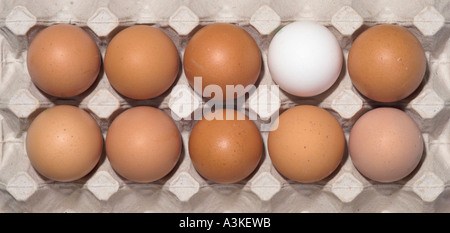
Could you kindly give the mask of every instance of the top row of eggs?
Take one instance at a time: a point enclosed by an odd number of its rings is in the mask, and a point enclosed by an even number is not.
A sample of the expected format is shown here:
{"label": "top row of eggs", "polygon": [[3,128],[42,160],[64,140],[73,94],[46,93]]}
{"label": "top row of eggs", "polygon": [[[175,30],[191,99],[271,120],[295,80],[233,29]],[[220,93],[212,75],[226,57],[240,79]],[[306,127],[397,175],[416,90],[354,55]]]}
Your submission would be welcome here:
{"label": "top row of eggs", "polygon": [[[348,57],[348,72],[355,88],[366,97],[379,102],[394,102],[405,98],[417,89],[423,79],[426,68],[426,57],[420,41],[409,31],[401,26],[384,24],[371,27],[360,34],[352,44]],[[183,68],[190,85],[199,93],[205,97],[224,100],[236,98],[244,94],[247,89],[227,90],[227,86],[240,86],[247,87],[255,84],[260,75],[262,62],[261,53],[255,40],[247,31],[236,25],[225,23],[213,23],[202,28],[194,34],[186,46],[183,59]],[[343,53],[335,36],[324,26],[315,22],[302,21],[290,23],[279,30],[271,40],[267,54],[267,64],[272,78],[284,91],[296,96],[306,97],[318,95],[330,88],[336,81],[341,73],[343,65]],[[122,30],[112,38],[106,50],[103,63],[106,75],[113,88],[123,96],[134,99],[152,99],[162,94],[172,86],[179,73],[180,61],[177,49],[171,38],[158,28],[146,25],[135,25]],[[80,27],[67,24],[60,24],[47,27],[34,38],[29,47],[27,57],[27,67],[32,80],[37,87],[49,95],[64,98],[76,96],[87,90],[95,81],[100,73],[102,58],[96,43],[92,37]],[[201,78],[199,83],[197,77]]]}

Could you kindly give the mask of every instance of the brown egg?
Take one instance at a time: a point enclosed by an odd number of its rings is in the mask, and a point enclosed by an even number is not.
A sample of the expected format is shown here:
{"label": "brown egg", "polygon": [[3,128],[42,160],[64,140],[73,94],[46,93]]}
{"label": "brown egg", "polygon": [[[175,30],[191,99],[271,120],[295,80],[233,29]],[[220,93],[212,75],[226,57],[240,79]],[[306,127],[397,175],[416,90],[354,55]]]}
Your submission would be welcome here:
{"label": "brown egg", "polygon": [[110,84],[114,87],[116,91],[125,96],[134,99],[150,99],[159,96],[169,89],[176,79],[179,69],[179,57],[177,49],[172,40],[161,30],[152,26],[142,25],[137,25],[126,28],[113,37],[108,46],[105,53],[104,64],[105,72]]}
{"label": "brown egg", "polygon": [[168,174],[175,166],[179,159],[182,147],[181,137],[179,131],[172,118],[163,111],[153,107],[145,106],[141,106],[128,109],[115,118],[109,127],[106,138],[106,151],[108,159],[113,169],[119,174],[129,180],[141,183],[153,182],[162,178]]}
{"label": "brown egg", "polygon": [[[206,97],[216,99],[233,99],[245,94],[244,88],[249,85],[253,85],[257,80],[261,70],[261,54],[255,41],[249,33],[240,27],[232,24],[222,23],[214,23],[204,27],[194,34],[186,47],[183,60],[184,66],[184,71],[190,85],[199,93]],[[231,88],[227,98],[226,89],[227,85],[237,86],[242,84],[242,89],[235,92]],[[215,93],[207,93],[204,89],[211,85],[217,85],[217,89],[210,89]],[[194,85],[194,77],[202,77],[202,82]]]}
{"label": "brown egg", "polygon": [[41,174],[46,177],[53,180],[65,182],[77,180],[85,176],[95,167],[99,160],[103,149],[103,139],[102,134],[96,121],[86,112],[78,107],[66,105],[60,105],[48,109],[39,114],[33,121],[28,130],[26,138],[26,150],[32,166]]}
{"label": "brown egg", "polygon": [[101,64],[101,55],[94,39],[84,30],[76,26],[68,24],[61,24],[48,27],[38,33],[29,46],[27,56],[27,65],[30,76],[35,85],[47,94],[58,97],[72,97],[80,94],[87,90],[95,81],[99,73]]}
{"label": "brown egg", "polygon": [[250,175],[256,168],[261,158],[262,154],[263,145],[260,133],[254,122],[241,112],[230,109],[224,110],[217,110],[204,116],[202,120],[198,121],[192,130],[189,141],[189,149],[190,157],[194,166],[198,173],[207,179],[219,183],[235,183],[244,179]]}
{"label": "brown egg", "polygon": [[423,79],[426,69],[426,59],[424,51],[420,42],[410,31],[403,27],[395,25],[385,25],[374,26],[361,33],[353,43],[350,49],[348,57],[348,69],[350,77],[354,85],[359,92],[370,99],[381,102],[393,102],[401,100],[413,93],[419,86]]}
{"label": "brown egg", "polygon": [[294,107],[282,113],[275,124],[276,128],[269,132],[268,139],[268,149],[271,160],[275,168],[285,177],[292,180],[303,183],[310,183],[322,180],[330,175],[338,166],[342,159],[345,148],[345,139],[342,127],[333,115],[321,108],[315,106],[305,105]]}
{"label": "brown egg", "polygon": [[419,128],[413,119],[404,112],[396,108],[385,107],[374,109],[366,113],[357,120],[351,131],[349,141],[349,152],[353,163],[359,172],[370,179],[381,182],[392,182],[400,180],[410,174],[417,166],[422,158],[423,150],[423,139]]}

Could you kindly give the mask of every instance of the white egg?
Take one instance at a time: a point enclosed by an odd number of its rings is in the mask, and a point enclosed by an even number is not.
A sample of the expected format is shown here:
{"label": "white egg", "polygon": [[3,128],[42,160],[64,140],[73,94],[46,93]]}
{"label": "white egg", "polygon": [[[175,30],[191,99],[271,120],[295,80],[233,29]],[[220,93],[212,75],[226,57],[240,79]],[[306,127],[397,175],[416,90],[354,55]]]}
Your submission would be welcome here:
{"label": "white egg", "polygon": [[268,67],[273,80],[285,91],[293,95],[304,97],[314,96],[323,93],[335,83],[340,74],[343,60],[342,50],[337,40],[331,31],[324,26],[318,23],[307,21],[301,21],[291,23],[285,26],[276,33],[271,42],[268,51]]}

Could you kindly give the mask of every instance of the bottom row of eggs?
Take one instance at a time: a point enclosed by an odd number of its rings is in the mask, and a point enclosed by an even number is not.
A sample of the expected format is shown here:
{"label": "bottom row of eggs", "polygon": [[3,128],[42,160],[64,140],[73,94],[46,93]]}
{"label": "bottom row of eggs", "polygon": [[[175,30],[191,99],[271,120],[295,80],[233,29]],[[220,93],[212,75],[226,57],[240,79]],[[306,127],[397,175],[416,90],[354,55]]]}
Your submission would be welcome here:
{"label": "bottom row of eggs", "polygon": [[[126,179],[141,183],[153,182],[164,177],[176,166],[182,152],[182,141],[180,133],[173,119],[160,109],[148,106],[133,107],[124,111],[113,120],[109,128],[104,141],[99,127],[94,119],[85,111],[75,106],[59,105],[48,109],[39,114],[29,127],[26,139],[26,148],[31,164],[38,173],[50,179],[63,182],[73,181],[83,177],[93,170],[99,161],[105,145],[106,155],[114,171]],[[300,105],[287,110],[277,118],[268,134],[267,147],[271,162],[278,172],[286,178],[301,183],[312,183],[323,179],[330,175],[340,164],[346,149],[346,142],[342,127],[333,115],[320,107],[309,105]],[[351,130],[348,145],[348,149],[352,162],[360,173],[370,179],[381,182],[394,182],[407,176],[416,168],[422,158],[423,148],[423,141],[420,130],[414,120],[401,110],[389,107],[380,107],[369,111],[358,119]],[[259,130],[255,123],[242,113],[231,109],[222,109],[207,114],[194,125],[189,137],[189,153],[193,166],[202,177],[217,183],[236,183],[246,178],[258,167],[264,150],[264,144]]]}

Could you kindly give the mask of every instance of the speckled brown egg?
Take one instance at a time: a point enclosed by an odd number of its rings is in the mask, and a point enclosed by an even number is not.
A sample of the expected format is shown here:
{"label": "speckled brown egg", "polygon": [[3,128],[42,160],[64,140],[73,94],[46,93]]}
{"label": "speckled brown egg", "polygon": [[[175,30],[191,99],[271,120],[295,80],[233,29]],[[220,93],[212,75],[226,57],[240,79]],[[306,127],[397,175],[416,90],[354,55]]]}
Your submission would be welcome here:
{"label": "speckled brown egg", "polygon": [[103,149],[103,137],[97,122],[85,111],[77,107],[68,105],[59,105],[48,109],[39,114],[33,121],[28,129],[26,137],[26,151],[32,165],[38,173],[50,179],[63,182],[73,181],[81,178],[88,174],[95,167],[99,160]]}
{"label": "speckled brown egg", "polygon": [[[199,93],[205,97],[216,99],[233,99],[241,96],[246,93],[245,87],[255,84],[261,71],[261,54],[257,43],[249,33],[237,25],[225,23],[214,23],[204,27],[194,34],[188,43],[185,50],[183,59],[184,67],[184,71],[190,85]],[[226,90],[228,85],[235,87],[241,84],[242,89],[229,89],[228,97]],[[195,83],[195,77],[202,77],[202,82]]]}
{"label": "speckled brown egg", "polygon": [[419,40],[407,29],[401,26],[395,25],[383,24],[369,28],[359,35],[353,43],[350,49],[348,57],[348,72],[355,88],[362,94],[370,99],[381,102],[393,102],[401,100],[409,96],[418,88],[424,77],[426,69],[426,57],[422,46]]}
{"label": "speckled brown egg", "polygon": [[189,142],[189,152],[193,165],[200,175],[209,180],[219,183],[236,183],[248,177],[256,168],[262,156],[263,145],[261,135],[255,123],[242,113],[231,109],[217,110],[206,115],[195,124],[190,135]]}
{"label": "speckled brown egg", "polygon": [[308,105],[301,105],[289,109],[282,113],[276,121],[268,136],[268,150],[272,163],[279,173],[291,180],[303,183],[310,183],[322,180],[330,175],[337,168],[341,161],[345,150],[345,139],[343,129],[335,117],[326,110],[319,107]]}
{"label": "speckled brown egg", "polygon": [[110,83],[117,92],[129,98],[142,100],[143,99],[151,99],[159,96],[168,90],[177,78],[180,63],[177,48],[169,36],[162,30],[152,26],[144,25],[136,25],[126,28],[115,35],[108,45],[105,53],[104,66],[106,75]]}
{"label": "speckled brown egg", "polygon": [[389,107],[381,107],[369,111],[360,117],[353,126],[349,138],[349,152],[353,163],[360,173],[370,179],[381,182],[387,183],[397,181],[407,176],[418,166],[423,154],[423,140],[421,132],[415,121],[408,115],[404,112],[398,109]]}
{"label": "speckled brown egg", "polygon": [[138,106],[126,110],[116,117],[111,124],[106,135],[106,151],[107,157],[113,169],[121,176],[131,181],[142,183],[152,182],[160,179],[166,176],[175,167],[180,157],[182,146],[181,136],[175,123],[170,116],[161,110],[150,106]]}
{"label": "speckled brown egg", "polygon": [[95,81],[100,71],[101,61],[101,55],[95,41],[88,33],[78,26],[67,24],[60,24],[50,26],[40,31],[32,41],[28,49],[27,58],[27,65],[28,71],[33,82],[39,89],[50,95],[58,97],[71,97],[76,96],[86,91]]}

